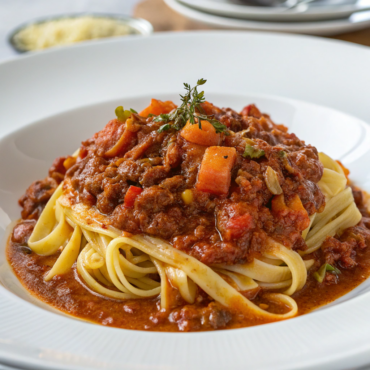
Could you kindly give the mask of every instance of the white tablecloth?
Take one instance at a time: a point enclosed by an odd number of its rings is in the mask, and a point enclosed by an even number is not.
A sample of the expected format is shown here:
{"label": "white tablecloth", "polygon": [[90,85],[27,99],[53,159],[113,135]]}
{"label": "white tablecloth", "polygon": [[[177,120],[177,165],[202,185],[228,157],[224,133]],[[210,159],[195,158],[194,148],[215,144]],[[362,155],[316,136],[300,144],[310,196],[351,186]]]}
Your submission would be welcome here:
{"label": "white tablecloth", "polygon": [[8,43],[8,37],[10,33],[14,28],[23,23],[38,18],[54,15],[59,15],[76,12],[98,12],[115,13],[132,15],[134,6],[141,0],[0,0],[0,61],[16,56],[17,54]]}

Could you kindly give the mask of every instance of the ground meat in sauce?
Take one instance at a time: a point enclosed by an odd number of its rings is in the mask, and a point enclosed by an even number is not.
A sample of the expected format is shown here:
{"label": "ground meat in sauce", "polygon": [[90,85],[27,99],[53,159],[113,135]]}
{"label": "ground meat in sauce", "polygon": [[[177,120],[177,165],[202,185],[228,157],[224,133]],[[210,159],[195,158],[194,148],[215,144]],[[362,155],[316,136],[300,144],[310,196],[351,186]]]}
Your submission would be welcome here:
{"label": "ground meat in sauce", "polygon": [[21,213],[22,219],[32,219],[37,220],[39,217],[46,204],[56,189],[58,185],[57,181],[53,177],[48,177],[43,180],[39,181],[35,181],[27,190],[25,194],[19,200],[19,205],[23,208]]}
{"label": "ground meat in sauce", "polygon": [[49,177],[53,178],[58,184],[64,180],[65,172],[66,174],[66,169],[64,165],[65,161],[68,158],[64,157],[60,157],[56,158],[52,164],[52,165],[49,170]]}
{"label": "ground meat in sauce", "polygon": [[208,306],[199,309],[199,308],[193,305],[187,305],[179,309],[173,310],[169,317],[170,322],[176,323],[181,331],[197,331],[202,328],[214,329],[218,329],[226,326],[232,318],[232,316],[230,312],[217,302],[211,302]]}
{"label": "ground meat in sauce", "polygon": [[[316,271],[320,266],[320,264],[325,263],[338,267],[341,271],[354,269],[362,260],[358,258],[358,254],[362,255],[364,250],[370,246],[370,215],[368,210],[368,206],[365,201],[363,191],[353,187],[352,188],[356,205],[362,214],[363,216],[361,221],[356,226],[345,229],[340,235],[336,235],[333,237],[327,237],[319,250],[315,252],[314,257],[316,261]],[[330,285],[337,284],[341,281],[342,277],[334,273],[327,273],[324,280],[324,284]]]}
{"label": "ground meat in sauce", "polygon": [[[316,148],[304,143],[282,125],[274,124],[268,116],[262,114],[255,105],[246,106],[240,114],[229,108],[221,109],[205,102],[203,108],[207,114],[212,114],[232,131],[232,135],[223,137],[221,145],[237,148],[237,160],[232,172],[232,180],[228,196],[219,197],[194,189],[198,172],[206,147],[188,142],[177,132],[157,133],[159,124],[136,114],[132,114],[132,140],[125,150],[112,158],[106,155],[125,131],[125,124],[115,120],[110,121],[104,129],[82,144],[79,157],[66,168],[66,157],[57,158],[53,163],[46,179],[33,183],[19,202],[23,208],[22,219],[37,219],[46,203],[59,183],[65,178],[67,186],[73,189],[75,200],[97,208],[100,212],[108,216],[113,226],[132,233],[142,232],[169,240],[173,246],[193,256],[208,265],[220,263],[234,264],[249,261],[261,255],[267,236],[271,236],[289,248],[305,250],[306,246],[301,236],[302,220],[292,214],[283,216],[271,211],[271,200],[273,196],[268,189],[263,176],[268,166],[277,172],[285,200],[297,194],[309,216],[325,207],[324,197],[317,185],[324,171],[318,157]],[[347,236],[328,238],[323,245],[324,260],[348,268],[355,265],[355,249],[364,247],[368,241],[366,222],[351,233],[360,237]],[[256,140],[259,148],[264,150],[265,155],[257,159],[243,158],[245,138]],[[144,189],[136,199],[133,208],[124,207],[124,198],[131,184]],[[367,215],[361,191],[353,187],[354,198],[363,215]],[[180,194],[186,189],[192,189],[194,201],[188,205],[184,204]]]}
{"label": "ground meat in sauce", "polygon": [[16,225],[13,230],[11,240],[15,243],[22,245],[27,245],[28,240],[33,230],[36,223],[36,220],[24,220]]}
{"label": "ground meat in sauce", "polygon": [[[286,200],[297,194],[309,215],[323,209],[326,200],[317,185],[324,170],[319,160],[316,148],[305,144],[283,126],[274,124],[268,116],[261,114],[254,105],[240,114],[230,109],[220,109],[208,103],[203,103],[204,110],[232,129],[231,135],[222,137],[221,146],[235,147],[237,154],[237,159],[232,171],[230,191],[226,196],[216,196],[195,190],[198,172],[206,147],[188,142],[177,131],[157,132],[161,124],[133,113],[130,127],[131,143],[122,151],[112,158],[110,150],[125,132],[125,124],[115,120],[110,121],[104,129],[82,144],[77,162],[66,171],[63,170],[64,157],[57,159],[50,170],[48,178],[31,186],[21,204],[24,208],[22,218],[37,218],[47,198],[38,194],[54,180],[52,191],[65,174],[65,186],[72,190],[75,202],[81,202],[94,207],[107,216],[113,226],[131,233],[141,232],[167,239],[177,248],[197,258],[205,264],[225,263],[232,264],[248,261],[261,254],[266,236],[272,236],[288,247],[296,250],[305,248],[305,244],[300,235],[303,223],[298,217],[283,218],[272,213],[270,203],[273,196],[267,187],[263,176],[268,166],[276,170]],[[265,153],[264,157],[252,159],[243,157],[246,138],[253,139]],[[131,185],[143,188],[142,192],[136,199],[133,208],[124,207],[124,198]],[[194,201],[188,205],[184,204],[180,194],[186,189],[192,189]]]}
{"label": "ground meat in sauce", "polygon": [[[33,253],[24,247],[43,209],[60,182],[65,180],[64,187],[70,191],[76,203],[80,202],[95,207],[110,220],[111,225],[132,233],[145,233],[166,239],[175,247],[209,265],[220,263],[234,264],[249,261],[262,254],[267,236],[271,236],[293,250],[303,250],[307,247],[301,236],[304,221],[297,213],[284,209],[283,213],[272,209],[272,195],[266,185],[264,175],[268,165],[277,173],[286,203],[297,195],[308,215],[323,211],[325,199],[317,184],[323,172],[316,148],[306,144],[293,134],[288,133],[286,126],[274,124],[268,116],[263,114],[253,105],[245,107],[240,114],[229,108],[221,109],[205,102],[203,108],[207,114],[212,114],[232,131],[232,135],[222,137],[221,146],[234,147],[238,155],[233,170],[229,193],[225,196],[215,196],[195,189],[199,169],[206,147],[188,142],[178,132],[157,133],[160,123],[132,114],[130,141],[123,151],[114,156],[107,155],[125,132],[125,125],[116,120],[110,121],[104,129],[82,144],[77,160],[71,157],[60,157],[54,161],[49,171],[49,177],[33,183],[19,201],[22,208],[22,222],[15,227],[11,241],[25,253]],[[356,258],[370,243],[370,219],[361,190],[352,188],[357,206],[365,217],[358,225],[325,240],[321,250],[315,253],[315,266],[312,270],[318,269],[321,263],[326,262],[346,270],[354,268],[359,264]],[[179,331],[213,330],[232,326],[235,320],[232,313],[219,304],[204,296],[202,303],[191,305],[177,302],[170,311],[164,312],[160,310],[151,314],[147,328],[158,325],[176,325]],[[245,138],[253,139],[265,155],[259,158],[244,158]],[[125,194],[132,185],[143,189],[131,209],[124,205]],[[327,273],[323,286],[338,283],[342,277]],[[192,189],[193,202],[184,205],[181,193],[186,189]],[[263,300],[263,291],[256,291],[250,299]]]}

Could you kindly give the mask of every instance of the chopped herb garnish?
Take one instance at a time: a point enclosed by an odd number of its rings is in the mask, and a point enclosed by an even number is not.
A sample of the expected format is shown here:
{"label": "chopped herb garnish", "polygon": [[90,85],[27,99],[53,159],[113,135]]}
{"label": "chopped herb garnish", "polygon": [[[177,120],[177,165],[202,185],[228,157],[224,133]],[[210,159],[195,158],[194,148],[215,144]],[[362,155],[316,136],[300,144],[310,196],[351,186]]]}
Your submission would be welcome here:
{"label": "chopped herb garnish", "polygon": [[135,110],[131,108],[130,107],[130,111],[133,113],[137,113],[135,114],[139,113]]}
{"label": "chopped herb garnish", "polygon": [[123,106],[120,106],[115,109],[115,113],[117,117],[117,119],[121,122],[125,122],[132,114],[132,112],[128,110],[124,110]]}
{"label": "chopped herb garnish", "polygon": [[287,155],[288,154],[284,151],[279,151],[278,154],[280,158],[285,158]]}
{"label": "chopped herb garnish", "polygon": [[259,158],[265,155],[265,151],[254,147],[251,145],[247,144],[244,152],[243,157],[258,158]]}
{"label": "chopped herb garnish", "polygon": [[164,131],[168,131],[171,127],[171,125],[169,124],[165,124],[161,126],[158,130],[159,134],[160,133]]}
{"label": "chopped herb garnish", "polygon": [[154,121],[157,122],[168,122],[169,120],[169,114],[161,114],[155,118]]}
{"label": "chopped herb garnish", "polygon": [[326,274],[326,272],[332,272],[335,274],[339,274],[342,272],[334,266],[333,266],[327,263],[325,263],[320,267],[318,271],[313,274],[313,277],[320,283],[322,283],[324,281]]}
{"label": "chopped herb garnish", "polygon": [[326,271],[330,272],[334,272],[335,274],[339,274],[342,272],[339,269],[334,266],[330,265],[331,264],[326,264]]}
{"label": "chopped herb garnish", "polygon": [[178,130],[182,129],[188,121],[192,124],[198,123],[200,130],[201,128],[201,120],[207,121],[212,124],[216,131],[216,133],[224,133],[225,135],[229,135],[227,127],[217,120],[215,119],[213,115],[206,115],[201,105],[201,103],[205,102],[204,91],[198,93],[198,87],[204,85],[207,81],[203,79],[199,79],[196,86],[192,88],[188,83],[184,83],[184,87],[187,92],[185,95],[180,95],[182,103],[179,107],[168,114],[162,114],[156,117],[153,121],[159,122],[163,122],[171,126],[164,128],[161,125],[160,132],[171,128]]}
{"label": "chopped herb garnish", "polygon": [[147,117],[151,117],[156,116],[154,114],[150,113],[149,113]]}

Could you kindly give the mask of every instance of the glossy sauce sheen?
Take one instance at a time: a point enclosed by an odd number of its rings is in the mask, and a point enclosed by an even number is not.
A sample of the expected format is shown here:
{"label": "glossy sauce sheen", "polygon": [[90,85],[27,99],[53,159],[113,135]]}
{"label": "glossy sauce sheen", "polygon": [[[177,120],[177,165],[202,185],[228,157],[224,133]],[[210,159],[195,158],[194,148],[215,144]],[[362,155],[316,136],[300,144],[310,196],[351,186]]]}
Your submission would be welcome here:
{"label": "glossy sauce sheen", "polygon": [[[81,319],[108,326],[129,329],[155,331],[180,332],[179,326],[171,320],[168,313],[159,310],[159,298],[135,300],[118,301],[100,296],[92,292],[84,285],[75,268],[66,274],[57,276],[47,283],[42,279],[54,263],[59,254],[52,256],[39,256],[34,253],[29,253],[28,249],[10,241],[7,248],[7,258],[18,278],[29,292],[46,303],[66,313]],[[370,249],[366,249],[358,252],[358,265],[350,270],[342,270],[338,284],[329,285],[319,284],[312,277],[310,272],[305,286],[302,290],[293,295],[299,307],[299,315],[306,314],[314,309],[331,302],[352,290],[370,276]],[[231,312],[232,318],[225,326],[218,329],[231,329],[258,325],[264,323],[260,321],[253,321],[235,312]],[[260,293],[253,301],[258,304],[265,303]],[[285,311],[283,307],[274,307],[272,311],[279,312]],[[199,328],[197,331],[212,330],[212,326]],[[205,305],[200,303],[198,308]]]}
{"label": "glossy sauce sheen", "polygon": [[312,275],[316,268],[311,268],[307,281],[303,289],[299,291],[292,296],[297,302],[299,309],[299,315],[306,314],[314,309],[332,302],[351,291],[367,279],[370,275],[370,252],[369,248],[366,248],[357,252],[357,266],[351,269],[341,269],[341,273],[338,277],[338,283],[329,285],[325,284],[319,284],[312,276]]}
{"label": "glossy sauce sheen", "polygon": [[[168,311],[160,310],[159,298],[118,301],[100,296],[88,289],[74,268],[66,274],[45,282],[43,278],[59,256],[39,257],[26,246],[35,223],[57,186],[63,181],[63,190],[70,196],[72,204],[83,204],[98,211],[110,226],[134,234],[146,234],[164,239],[177,249],[197,259],[206,265],[246,263],[263,256],[269,236],[297,253],[307,248],[301,233],[309,226],[309,216],[322,211],[325,206],[325,198],[317,184],[324,172],[317,150],[287,131],[285,126],[277,124],[251,104],[238,113],[229,108],[221,109],[207,102],[202,103],[202,109],[228,128],[228,135],[218,134],[211,124],[203,123],[204,132],[195,125],[187,125],[181,130],[160,130],[161,124],[147,114],[169,113],[176,107],[173,103],[152,100],[151,106],[139,114],[130,113],[130,118],[125,121],[111,120],[101,131],[82,143],[78,157],[61,157],[56,159],[49,171],[49,176],[32,184],[20,200],[22,222],[15,227],[8,249],[8,259],[19,279],[28,290],[47,303],[71,315],[100,324],[131,329],[161,331],[199,331],[245,327],[266,323],[266,319],[244,317],[235,308],[229,309],[214,301],[199,288],[193,305],[187,304],[176,289],[172,288]],[[299,306],[299,314],[303,314],[332,301],[351,290],[369,276],[370,264],[370,220],[363,191],[352,188],[356,204],[364,217],[359,224],[325,240],[319,251],[308,257],[315,260],[305,287],[293,296]],[[289,309],[283,305],[277,305],[264,298],[264,291],[257,288],[240,293],[265,310],[274,313],[286,313]],[[343,271],[339,276],[327,272],[322,284],[311,277],[325,262]],[[282,193],[271,192],[265,177],[268,170],[274,174]],[[190,200],[183,196],[187,192],[191,194]]]}

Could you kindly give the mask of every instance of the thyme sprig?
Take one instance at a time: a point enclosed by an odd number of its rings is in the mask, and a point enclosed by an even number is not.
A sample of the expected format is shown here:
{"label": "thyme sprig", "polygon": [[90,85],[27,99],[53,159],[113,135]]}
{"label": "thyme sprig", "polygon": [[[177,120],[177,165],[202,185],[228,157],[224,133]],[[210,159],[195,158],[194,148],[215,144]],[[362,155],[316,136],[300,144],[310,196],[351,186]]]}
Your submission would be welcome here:
{"label": "thyme sprig", "polygon": [[207,80],[203,79],[199,79],[195,87],[191,87],[188,83],[183,83],[187,94],[183,95],[180,94],[182,103],[178,108],[168,114],[162,114],[156,117],[153,121],[159,122],[163,122],[163,125],[159,128],[158,132],[162,132],[171,129],[179,130],[183,128],[188,121],[192,124],[196,124],[196,122],[201,130],[201,121],[207,121],[212,124],[216,131],[216,133],[224,133],[225,135],[229,135],[227,127],[221,123],[221,122],[214,118],[214,115],[206,115],[201,105],[201,103],[205,102],[204,91],[198,92],[198,87],[204,85]]}

